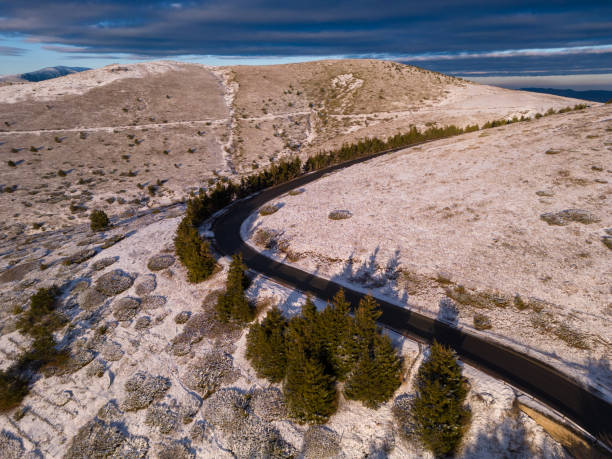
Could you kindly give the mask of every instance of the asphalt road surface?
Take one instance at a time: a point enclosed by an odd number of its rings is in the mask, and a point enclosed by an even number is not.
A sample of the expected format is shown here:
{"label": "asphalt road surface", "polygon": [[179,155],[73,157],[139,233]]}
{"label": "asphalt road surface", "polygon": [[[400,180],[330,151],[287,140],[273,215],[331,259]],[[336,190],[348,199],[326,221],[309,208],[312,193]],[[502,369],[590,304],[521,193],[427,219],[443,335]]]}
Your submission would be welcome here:
{"label": "asphalt road surface", "polygon": [[[573,421],[612,450],[612,405],[603,399],[594,388],[587,389],[583,385],[545,363],[497,343],[483,336],[457,329],[450,325],[382,300],[377,299],[382,311],[379,323],[385,327],[418,341],[430,342],[434,339],[453,348],[464,362],[470,364],[534,397]],[[241,252],[245,263],[249,269],[263,274],[284,285],[324,300],[330,300],[340,288],[344,289],[348,300],[355,306],[364,294],[336,283],[266,257],[247,245],[240,236],[240,227],[244,220],[261,206],[270,200],[309,183],[329,173],[389,152],[387,151],[365,158],[360,158],[301,176],[291,181],[265,190],[248,198],[235,202],[214,220],[212,229],[215,236],[214,246],[221,254],[228,255]]]}

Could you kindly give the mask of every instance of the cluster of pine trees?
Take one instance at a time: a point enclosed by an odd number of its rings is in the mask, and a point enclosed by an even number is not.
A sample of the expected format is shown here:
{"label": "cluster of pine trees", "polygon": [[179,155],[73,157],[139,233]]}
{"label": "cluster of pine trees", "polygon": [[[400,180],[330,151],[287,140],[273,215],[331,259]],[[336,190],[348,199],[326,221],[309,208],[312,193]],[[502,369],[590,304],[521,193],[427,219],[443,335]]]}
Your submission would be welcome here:
{"label": "cluster of pine trees", "polygon": [[240,254],[234,255],[230,265],[226,283],[226,289],[218,298],[216,306],[216,310],[218,319],[223,322],[233,322],[241,324],[245,324],[251,321],[254,317],[254,309],[249,303],[244,292],[247,287],[249,282],[245,272],[246,268],[243,262]]}
{"label": "cluster of pine trees", "polygon": [[344,394],[346,398],[360,401],[369,407],[376,407],[390,398],[402,382],[402,363],[389,338],[382,334],[376,323],[380,313],[377,302],[370,296],[363,297],[353,318],[350,314],[351,306],[341,289],[323,311],[319,312],[309,298],[304,304],[300,315],[286,320],[277,308],[271,309],[261,323],[252,323],[247,336],[247,356],[259,376],[276,383],[283,382],[283,390],[290,413],[298,422],[313,423],[324,423],[335,412],[337,405],[337,382],[344,382]]}
{"label": "cluster of pine trees", "polygon": [[433,126],[423,131],[419,131],[414,125],[408,132],[401,134],[397,134],[384,140],[376,138],[367,138],[354,144],[346,144],[336,150],[326,152],[322,152],[309,158],[304,165],[304,172],[312,171],[353,159],[382,152],[386,150],[398,149],[430,140],[438,139],[475,131],[479,129],[477,125],[460,128],[451,124],[450,126],[440,127]]}

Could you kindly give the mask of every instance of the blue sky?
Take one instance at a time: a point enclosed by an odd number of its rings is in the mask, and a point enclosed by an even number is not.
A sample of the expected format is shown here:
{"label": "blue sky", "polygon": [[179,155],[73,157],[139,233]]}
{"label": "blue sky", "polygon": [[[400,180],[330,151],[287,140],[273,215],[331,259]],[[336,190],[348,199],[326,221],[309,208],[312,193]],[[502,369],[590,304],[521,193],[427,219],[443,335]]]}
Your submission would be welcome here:
{"label": "blue sky", "polygon": [[467,0],[391,1],[341,0],[334,2],[315,0],[298,2],[291,0],[98,1],[0,0],[0,74],[19,73],[53,65],[98,67],[115,62],[133,62],[165,58],[205,63],[213,65],[282,63],[333,57],[371,57],[397,60],[446,73],[474,78],[515,78],[555,81],[550,75],[565,75],[563,85],[580,89],[595,86],[612,90],[612,1],[538,1],[506,0],[486,1]]}

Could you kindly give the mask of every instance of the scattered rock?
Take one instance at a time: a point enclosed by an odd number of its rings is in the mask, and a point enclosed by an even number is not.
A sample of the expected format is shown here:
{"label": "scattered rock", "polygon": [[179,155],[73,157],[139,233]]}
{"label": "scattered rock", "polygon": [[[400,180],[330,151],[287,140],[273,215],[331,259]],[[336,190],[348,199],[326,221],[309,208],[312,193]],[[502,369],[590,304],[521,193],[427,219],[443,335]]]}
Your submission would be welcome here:
{"label": "scattered rock", "polygon": [[206,423],[203,421],[196,421],[190,430],[189,437],[193,443],[202,443],[206,436],[207,431],[206,427]]}
{"label": "scattered rock", "polygon": [[158,429],[161,434],[168,434],[177,430],[179,423],[179,415],[178,411],[171,408],[168,404],[162,403],[158,403],[150,406],[147,411],[144,423],[151,427]]}
{"label": "scattered rock", "polygon": [[106,423],[96,417],[81,427],[78,432],[72,440],[71,445],[65,456],[66,459],[96,458],[100,458],[113,456],[126,440],[127,436],[117,424]]}
{"label": "scattered rock", "polygon": [[140,302],[138,299],[131,297],[123,297],[123,298],[116,300],[113,305],[113,317],[119,321],[128,321],[132,319],[137,315],[140,310]]}
{"label": "scattered rock", "polygon": [[287,417],[287,408],[280,390],[276,388],[271,387],[264,389],[255,389],[251,394],[250,405],[255,415],[256,415],[264,421],[269,422],[283,419]]}
{"label": "scattered rock", "polygon": [[46,376],[68,374],[76,372],[87,365],[94,360],[95,356],[94,352],[88,349],[79,349],[71,354],[66,364],[60,368],[50,367],[45,368],[44,372]]}
{"label": "scattered rock", "polygon": [[159,445],[159,449],[156,456],[160,459],[190,459],[195,458],[195,453],[187,444],[187,440],[186,439],[182,440],[174,440],[168,443],[164,443]]}
{"label": "scattered rock", "polygon": [[0,433],[0,456],[4,459],[19,459],[23,457],[24,452],[24,448],[21,439],[20,439],[12,433],[8,431],[3,429]]}
{"label": "scattered rock", "polygon": [[181,404],[180,411],[182,422],[185,424],[191,423],[199,411],[201,407],[202,403],[202,399],[194,393],[187,392]]}
{"label": "scattered rock", "polygon": [[237,457],[288,457],[297,456],[297,452],[283,440],[279,432],[269,423],[263,421],[256,416],[252,415],[249,409],[248,397],[234,389],[224,389],[217,392],[204,402],[202,410],[205,417],[222,435],[222,445],[229,450]]}
{"label": "scattered rock", "polygon": [[233,360],[231,356],[218,350],[214,350],[206,353],[187,368],[181,379],[186,386],[200,394],[203,398],[207,398],[212,394],[223,384],[232,382],[239,376],[233,366]]}
{"label": "scattered rock", "polygon": [[34,270],[39,268],[41,262],[37,261],[32,261],[30,262],[26,262],[12,267],[0,274],[0,284],[16,281],[22,280],[25,276],[27,274]]}
{"label": "scattered rock", "polygon": [[399,433],[401,437],[408,440],[409,442],[415,440],[415,436],[416,428],[415,421],[412,415],[412,402],[415,395],[409,394],[401,394],[395,398],[392,409],[392,413],[395,421],[395,424],[399,430]]}
{"label": "scattered rock", "polygon": [[101,249],[105,249],[109,248],[125,238],[127,236],[124,234],[118,234],[112,236],[104,241],[104,242],[100,247]]}
{"label": "scattered rock", "polygon": [[120,448],[113,457],[123,459],[139,459],[148,457],[149,443],[148,437],[140,436],[129,436],[122,444]]}
{"label": "scattered rock", "polygon": [[191,315],[191,311],[183,311],[176,315],[174,319],[175,323],[180,324],[185,324],[189,319]]}
{"label": "scattered rock", "polygon": [[126,290],[132,286],[134,279],[122,270],[117,269],[101,275],[96,282],[95,289],[107,296],[114,296]]}
{"label": "scattered rock", "polygon": [[541,190],[540,191],[536,191],[535,195],[542,197],[550,197],[554,196],[554,192],[553,191]]}
{"label": "scattered rock", "polygon": [[179,339],[172,342],[171,347],[170,345],[170,350],[174,356],[183,356],[189,354],[191,350],[191,345],[189,342],[183,341]]}
{"label": "scattered rock", "polygon": [[108,361],[117,361],[121,359],[124,354],[119,343],[112,341],[107,341],[104,345],[102,349],[101,355]]}
{"label": "scattered rock", "polygon": [[80,296],[79,303],[82,309],[86,310],[90,310],[94,309],[102,304],[106,301],[108,297],[104,294],[98,290],[93,288],[89,288]]}
{"label": "scattered rock", "polygon": [[104,361],[97,359],[91,363],[88,367],[86,371],[87,376],[92,377],[97,377],[99,378],[103,376],[106,371],[106,365]]}
{"label": "scattered rock", "polygon": [[89,286],[89,282],[85,280],[83,280],[76,283],[71,290],[72,295],[73,294],[78,294],[86,290]]}
{"label": "scattered rock", "polygon": [[576,222],[584,224],[589,224],[598,222],[601,220],[591,213],[587,211],[579,209],[567,209],[562,211],[541,214],[540,218],[550,225],[563,226],[568,224],[571,222]]}
{"label": "scattered rock", "polygon": [[96,250],[92,249],[85,249],[71,255],[64,259],[62,263],[67,266],[74,264],[79,264],[91,258],[96,255]]}
{"label": "scattered rock", "polygon": [[165,305],[167,301],[165,297],[157,295],[149,295],[144,297],[143,297],[141,301],[141,305],[144,310],[152,310],[156,309]]}
{"label": "scattered rock", "polygon": [[317,459],[337,457],[340,453],[340,436],[334,431],[324,426],[312,426],[305,432],[303,443],[302,453],[306,459],[315,458]]}
{"label": "scattered rock", "polygon": [[147,316],[142,316],[137,319],[134,325],[134,329],[139,330],[147,329],[147,328],[151,326],[151,318]]}
{"label": "scattered rock", "polygon": [[170,380],[162,376],[154,376],[145,372],[139,371],[126,382],[125,387],[127,395],[122,405],[122,409],[126,411],[134,411],[146,408],[156,399],[161,398],[171,386]]}
{"label": "scattered rock", "polygon": [[54,393],[49,394],[49,400],[56,406],[64,406],[72,399],[72,395],[70,391],[66,390],[61,390]]}
{"label": "scattered rock", "polygon": [[115,422],[121,420],[123,416],[123,412],[120,410],[116,400],[110,400],[103,406],[99,409],[97,415],[100,419],[108,422],[115,421]]}
{"label": "scattered rock", "polygon": [[135,289],[137,295],[142,296],[147,295],[151,293],[155,290],[157,286],[156,282],[156,278],[154,274],[149,274],[142,276],[136,284]]}
{"label": "scattered rock", "polygon": [[106,257],[108,258],[104,258],[97,260],[93,263],[92,262],[91,268],[96,271],[100,271],[113,264],[118,260],[118,257]]}
{"label": "scattered rock", "polygon": [[160,254],[154,256],[150,258],[147,264],[148,269],[152,271],[159,271],[167,268],[171,266],[176,262],[174,256],[167,254]]}

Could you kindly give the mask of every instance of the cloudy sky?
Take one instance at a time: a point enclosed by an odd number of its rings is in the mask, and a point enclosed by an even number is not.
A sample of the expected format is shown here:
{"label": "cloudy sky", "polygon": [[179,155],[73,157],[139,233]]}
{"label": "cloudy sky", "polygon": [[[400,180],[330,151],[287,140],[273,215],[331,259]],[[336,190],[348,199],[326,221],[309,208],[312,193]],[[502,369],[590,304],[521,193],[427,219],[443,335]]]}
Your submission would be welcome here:
{"label": "cloudy sky", "polygon": [[451,74],[477,78],[495,78],[501,81],[552,81],[564,74],[563,87],[596,87],[612,89],[612,0],[589,1],[451,0],[404,1],[238,0],[173,1],[161,2],[140,0],[102,1],[0,0],[0,74],[19,73],[51,65],[99,67],[110,63],[168,58],[217,65],[295,62],[330,57],[370,57],[392,59]]}

